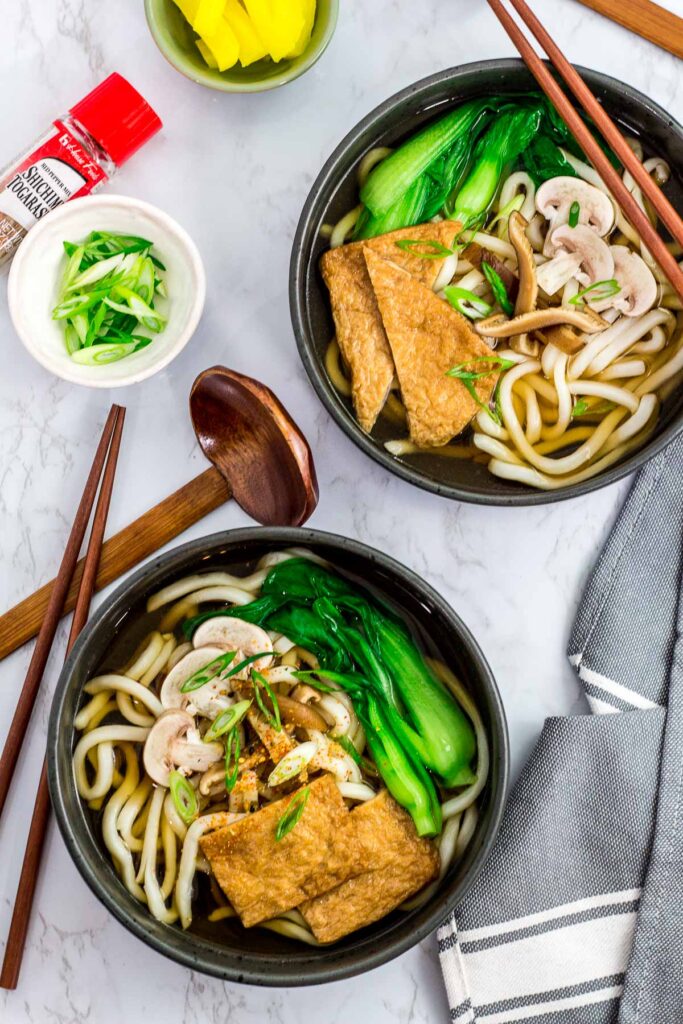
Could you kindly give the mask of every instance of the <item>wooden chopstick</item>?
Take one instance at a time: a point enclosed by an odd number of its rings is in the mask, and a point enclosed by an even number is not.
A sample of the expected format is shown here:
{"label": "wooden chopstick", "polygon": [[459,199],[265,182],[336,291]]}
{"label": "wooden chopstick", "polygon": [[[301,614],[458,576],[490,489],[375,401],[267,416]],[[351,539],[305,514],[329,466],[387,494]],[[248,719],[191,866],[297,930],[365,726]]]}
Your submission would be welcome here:
{"label": "wooden chopstick", "polygon": [[672,12],[649,0],[578,0],[585,6],[617,23],[678,57],[683,59],[683,19]]}
{"label": "wooden chopstick", "polygon": [[[50,808],[46,761],[44,760],[28,837],[0,978],[0,988],[13,989],[17,986],[36,885]],[[114,426],[85,560],[84,569],[67,645],[66,658],[70,652],[88,617],[111,498],[126,409],[113,405]]]}
{"label": "wooden chopstick", "polygon": [[683,221],[678,213],[644,167],[606,111],[580,76],[565,57],[536,16],[524,0],[510,0],[512,5],[545,51],[557,71],[583,108],[598,127],[603,137],[649,199],[662,221],[676,241],[683,246]]}
{"label": "wooden chopstick", "polygon": [[[659,264],[678,295],[683,299],[683,271],[651,224],[648,218],[624,184],[621,178],[553,77],[545,64],[540,58],[503,5],[500,0],[488,0],[488,2],[541,88],[553,104],[579,145],[595,167],[624,213],[638,232],[652,255]],[[596,119],[597,127],[601,129],[601,123]]]}
{"label": "wooden chopstick", "polygon": [[67,543],[57,577],[41,627],[0,760],[0,812],[1,816],[40,684],[51,648],[91,514],[104,464],[118,416],[118,406],[113,405],[106,421]]}

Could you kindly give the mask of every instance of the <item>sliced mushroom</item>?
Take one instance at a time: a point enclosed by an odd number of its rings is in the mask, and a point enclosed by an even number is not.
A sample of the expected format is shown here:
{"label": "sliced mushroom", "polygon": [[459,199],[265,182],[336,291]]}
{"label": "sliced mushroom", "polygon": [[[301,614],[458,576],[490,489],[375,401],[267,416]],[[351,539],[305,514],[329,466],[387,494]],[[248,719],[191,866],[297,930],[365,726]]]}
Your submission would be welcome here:
{"label": "sliced mushroom", "polygon": [[[519,285],[514,311],[516,317],[536,310],[538,287],[533,249],[526,233],[528,222],[519,212],[515,211],[510,216],[508,222],[509,238],[517,256]],[[510,343],[512,350],[524,355],[535,357],[538,353],[538,342],[530,339],[528,334],[524,333],[512,338]]]}
{"label": "sliced mushroom", "polygon": [[211,662],[225,654],[225,649],[217,646],[207,646],[192,651],[184,656],[167,675],[161,687],[160,700],[165,709],[180,708],[213,719],[222,711],[233,703],[228,693],[230,686],[229,681],[216,677],[195,690],[186,693],[182,693],[182,686],[196,673],[207,667]]}
{"label": "sliced mushroom", "polygon": [[219,743],[205,743],[196,728],[193,716],[181,709],[171,709],[163,713],[157,718],[146,739],[143,754],[143,761],[146,772],[153,781],[162,786],[168,786],[170,773],[176,768],[188,774],[205,771],[224,756],[223,746]]}
{"label": "sliced mushroom", "polygon": [[477,243],[470,242],[462,252],[462,258],[471,263],[473,267],[479,269],[483,261],[490,265],[499,275],[505,286],[511,300],[515,300],[518,291],[519,283],[517,276],[495,253]]}
{"label": "sliced mushroom", "polygon": [[640,255],[626,246],[617,245],[610,247],[614,265],[613,276],[620,287],[620,291],[610,298],[594,305],[595,309],[615,308],[629,317],[637,317],[648,311],[656,304],[658,296],[657,282],[652,272]]}
{"label": "sliced mushroom", "polygon": [[614,260],[608,244],[590,228],[580,224],[573,228],[567,224],[559,227],[552,232],[550,253],[554,258],[538,268],[537,275],[539,285],[547,295],[553,295],[574,276],[584,286],[612,278],[614,273]]}
{"label": "sliced mushroom", "polygon": [[571,327],[567,325],[558,325],[542,331],[537,331],[536,336],[545,344],[551,344],[565,353],[569,355],[573,355],[584,347],[585,342],[580,335]]}
{"label": "sliced mushroom", "polygon": [[614,225],[615,211],[612,201],[603,191],[576,177],[566,176],[558,176],[548,180],[541,185],[536,194],[536,208],[550,222],[543,254],[550,256],[554,254],[549,250],[552,245],[551,236],[559,226],[568,224],[572,205],[578,203],[578,225],[585,226],[601,237],[607,235]]}
{"label": "sliced mushroom", "polygon": [[[241,652],[244,659],[260,652],[273,652],[272,642],[267,632],[257,625],[232,616],[216,616],[204,622],[198,627],[193,636],[193,644],[196,649],[206,645],[218,646],[225,651],[234,650]],[[252,667],[260,672],[272,663],[272,654],[269,653],[238,674],[238,678],[247,678]]]}
{"label": "sliced mushroom", "polygon": [[595,333],[608,327],[607,322],[591,311],[560,307],[539,310],[510,319],[497,315],[475,322],[473,326],[476,332],[483,336],[497,339],[508,338],[521,333],[529,333],[562,324],[567,324],[587,333]]}
{"label": "sliced mushroom", "polygon": [[277,698],[282,720],[300,728],[317,730],[325,733],[329,727],[327,721],[313,708],[308,704],[278,693]]}

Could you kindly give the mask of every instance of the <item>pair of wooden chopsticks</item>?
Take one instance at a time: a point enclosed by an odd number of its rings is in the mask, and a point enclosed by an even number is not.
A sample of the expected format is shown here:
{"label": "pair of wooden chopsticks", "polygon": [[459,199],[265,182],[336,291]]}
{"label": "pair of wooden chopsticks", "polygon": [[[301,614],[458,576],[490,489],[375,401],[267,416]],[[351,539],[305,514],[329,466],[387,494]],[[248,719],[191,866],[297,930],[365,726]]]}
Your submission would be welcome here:
{"label": "pair of wooden chopsticks", "polygon": [[[683,271],[650,221],[557,82],[500,0],[487,0],[491,7],[541,88],[553,104],[583,151],[592,163],[628,219],[636,230],[679,296],[683,299]],[[634,153],[614,123],[576,71],[567,60],[524,0],[509,0],[512,6],[545,52],[553,66],[581,106],[591,118],[605,140],[649,200],[674,240],[683,246],[683,221]]]}
{"label": "pair of wooden chopsticks", "polygon": [[[3,809],[37,694],[90,518],[100,482],[102,478],[93,524],[67,646],[67,656],[78,635],[87,621],[111,498],[126,409],[113,404],[107,419],[75,518],[49,604],[36,644],[0,761],[0,815]],[[32,818],[0,979],[0,988],[15,989],[17,984],[49,813],[49,797],[46,765],[44,761]]]}

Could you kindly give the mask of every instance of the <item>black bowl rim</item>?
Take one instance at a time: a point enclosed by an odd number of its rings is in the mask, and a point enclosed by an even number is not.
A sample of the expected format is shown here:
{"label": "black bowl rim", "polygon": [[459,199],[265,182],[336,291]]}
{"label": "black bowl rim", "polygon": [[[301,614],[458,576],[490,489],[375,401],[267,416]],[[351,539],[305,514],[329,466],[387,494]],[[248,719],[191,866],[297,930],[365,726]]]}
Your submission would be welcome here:
{"label": "black bowl rim", "polygon": [[[458,65],[423,78],[394,94],[375,108],[349,131],[327,160],[311,188],[302,210],[292,246],[289,293],[291,318],[299,355],[310,380],[320,400],[342,431],[367,455],[395,475],[422,489],[450,499],[473,504],[510,507],[548,504],[584,495],[619,481],[651,460],[683,430],[683,416],[669,424],[641,448],[601,474],[581,483],[551,491],[538,491],[528,488],[515,493],[490,493],[480,487],[467,487],[444,483],[428,478],[409,464],[393,457],[365,433],[338,401],[333,388],[314,356],[315,345],[308,333],[305,314],[305,279],[308,261],[303,259],[303,239],[308,230],[320,191],[337,178],[347,150],[366,129],[380,127],[385,117],[406,100],[419,98],[422,92],[437,84],[456,84],[461,77],[476,72],[494,71],[501,73],[527,67],[520,58],[503,58]],[[633,87],[601,72],[574,65],[589,86],[599,86],[622,93],[642,106],[683,140],[683,126],[658,104]]]}
{"label": "black bowl rim", "polygon": [[[83,630],[66,661],[57,684],[49,720],[47,754],[49,788],[58,826],[73,862],[91,891],[125,928],[155,950],[188,968],[229,981],[265,986],[301,986],[342,980],[375,968],[405,952],[433,932],[445,920],[472,885],[488,857],[497,834],[505,806],[509,775],[509,741],[506,717],[497,684],[485,656],[465,623],[438,592],[411,570],[389,556],[362,543],[336,534],[303,528],[275,528],[254,527],[220,532],[180,545],[152,559],[132,574],[102,603]],[[103,620],[119,617],[129,608],[131,592],[147,590],[154,576],[166,577],[211,553],[250,541],[287,546],[323,544],[366,559],[402,579],[436,607],[450,625],[470,659],[489,704],[491,732],[497,746],[495,765],[499,781],[497,790],[492,796],[489,818],[477,856],[465,878],[439,894],[441,898],[428,915],[423,910],[411,931],[412,917],[394,927],[399,934],[390,933],[374,946],[365,940],[366,951],[352,948],[343,952],[343,960],[327,965],[299,953],[288,959],[294,970],[274,963],[275,957],[228,953],[208,955],[216,947],[197,936],[170,929],[158,937],[150,933],[146,909],[131,908],[132,916],[118,899],[121,889],[102,874],[103,854],[88,835],[85,839],[86,850],[78,834],[81,823],[69,820],[66,798],[79,800],[72,771],[61,772],[59,753],[65,742],[72,743],[73,723],[66,729],[62,722],[70,678]]]}

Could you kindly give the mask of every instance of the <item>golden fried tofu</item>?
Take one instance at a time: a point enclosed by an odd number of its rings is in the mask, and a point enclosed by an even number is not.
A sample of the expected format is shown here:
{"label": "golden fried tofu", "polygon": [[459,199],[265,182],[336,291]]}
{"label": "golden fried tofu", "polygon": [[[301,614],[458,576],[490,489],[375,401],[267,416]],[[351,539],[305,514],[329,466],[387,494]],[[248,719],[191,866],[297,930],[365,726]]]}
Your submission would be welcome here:
{"label": "golden fried tofu", "polygon": [[330,889],[363,870],[359,849],[350,845],[347,837],[350,815],[333,777],[326,774],[312,782],[303,814],[295,827],[278,842],[275,838],[277,825],[295,794],[273,803],[231,825],[202,837],[200,844],[216,879],[247,928],[293,908],[304,901]]}
{"label": "golden fried tofu", "polygon": [[386,400],[395,373],[394,364],[363,257],[364,250],[369,249],[385,259],[390,259],[431,289],[443,263],[443,259],[422,258],[397,247],[396,242],[403,240],[435,241],[450,248],[460,227],[457,223],[446,221],[438,223],[429,223],[399,230],[370,240],[347,244],[325,252],[321,261],[322,274],[329,290],[338,344],[351,373],[353,402],[359,424],[367,433],[371,431]]}
{"label": "golden fried tofu", "polygon": [[[491,350],[474,332],[467,321],[427,286],[413,277],[394,262],[383,259],[367,247],[364,256],[396,368],[400,389],[407,414],[410,437],[420,447],[441,446],[463,431],[480,407],[460,380],[445,376],[448,370],[461,363],[471,363],[482,357],[491,355]],[[476,391],[482,403],[489,403],[496,379],[492,374],[475,382]]]}
{"label": "golden fried tofu", "polygon": [[385,916],[438,875],[440,861],[436,846],[431,840],[418,838],[412,819],[384,789],[377,797],[357,807],[351,812],[353,843],[360,848],[365,868],[362,874],[352,877],[336,887],[302,904],[299,909],[318,940],[323,943],[332,942]]}

